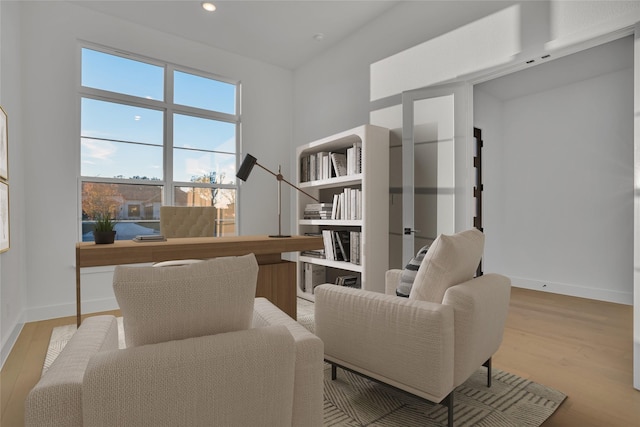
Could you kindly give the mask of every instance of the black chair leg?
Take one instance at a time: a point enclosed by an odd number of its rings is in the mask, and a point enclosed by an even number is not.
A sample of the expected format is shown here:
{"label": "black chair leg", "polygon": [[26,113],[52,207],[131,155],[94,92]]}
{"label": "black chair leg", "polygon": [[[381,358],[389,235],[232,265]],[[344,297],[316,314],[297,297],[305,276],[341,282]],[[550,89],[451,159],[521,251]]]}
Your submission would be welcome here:
{"label": "black chair leg", "polygon": [[486,367],[487,367],[487,387],[491,387],[492,381],[492,359],[490,358],[482,365]]}
{"label": "black chair leg", "polygon": [[453,427],[453,423],[454,419],[453,415],[454,399],[454,391],[451,391],[447,397],[445,397],[445,403],[447,407],[448,411],[448,427]]}
{"label": "black chair leg", "polygon": [[331,378],[332,380],[336,380],[337,376],[337,368],[335,364],[331,364]]}

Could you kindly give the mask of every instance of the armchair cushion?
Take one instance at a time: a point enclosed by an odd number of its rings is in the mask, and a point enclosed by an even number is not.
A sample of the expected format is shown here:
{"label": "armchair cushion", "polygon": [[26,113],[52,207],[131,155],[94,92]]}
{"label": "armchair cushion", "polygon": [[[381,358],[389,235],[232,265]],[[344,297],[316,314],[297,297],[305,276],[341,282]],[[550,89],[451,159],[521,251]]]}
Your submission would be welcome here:
{"label": "armchair cushion", "polygon": [[439,235],[428,250],[418,271],[410,293],[410,298],[438,303],[442,303],[445,292],[448,288],[473,278],[482,256],[484,245],[484,234],[475,228],[452,235]]}
{"label": "armchair cushion", "polygon": [[190,265],[158,268],[150,267],[133,267],[119,266],[115,268],[113,282],[114,292],[123,316],[126,346],[130,347],[228,332],[249,329],[252,323],[258,268],[257,262],[253,254],[243,256],[217,258]]}

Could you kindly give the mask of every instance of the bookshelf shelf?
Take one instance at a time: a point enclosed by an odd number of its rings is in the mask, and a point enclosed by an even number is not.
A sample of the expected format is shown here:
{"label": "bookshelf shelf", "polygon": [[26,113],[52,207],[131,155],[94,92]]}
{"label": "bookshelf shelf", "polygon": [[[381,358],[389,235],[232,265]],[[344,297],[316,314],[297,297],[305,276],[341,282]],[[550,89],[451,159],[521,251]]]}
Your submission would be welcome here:
{"label": "bookshelf shelf", "polygon": [[312,225],[323,226],[329,226],[358,227],[362,227],[362,220],[334,220],[328,219],[324,220],[314,219],[301,219],[298,223],[302,226]]}
{"label": "bookshelf shelf", "polygon": [[324,259],[305,256],[300,255],[299,260],[301,262],[311,263],[328,267],[349,271],[353,272],[357,272],[361,273],[363,269],[361,265],[354,264],[349,262],[339,261],[333,261]]}
{"label": "bookshelf shelf", "polygon": [[321,201],[316,205],[304,194],[297,194],[297,234],[322,235],[325,240],[325,258],[300,253],[297,258],[298,296],[314,301],[313,288],[319,283],[342,283],[373,291],[384,292],[384,276],[388,266],[388,232],[389,214],[388,199],[389,177],[389,129],[370,125],[366,125],[298,147],[296,157],[299,166],[297,178],[298,186]]}
{"label": "bookshelf shelf", "polygon": [[321,189],[347,186],[358,185],[362,182],[362,174],[356,174],[354,175],[349,175],[337,177],[333,177],[328,179],[303,182],[302,181],[299,185],[300,188],[310,188]]}

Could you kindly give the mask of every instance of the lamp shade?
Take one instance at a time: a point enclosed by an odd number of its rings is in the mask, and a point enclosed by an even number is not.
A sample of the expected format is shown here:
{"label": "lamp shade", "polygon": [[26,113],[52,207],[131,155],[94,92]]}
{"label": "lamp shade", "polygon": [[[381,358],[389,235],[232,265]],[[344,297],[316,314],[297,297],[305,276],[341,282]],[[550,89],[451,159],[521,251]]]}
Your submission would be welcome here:
{"label": "lamp shade", "polygon": [[236,177],[243,181],[247,180],[254,166],[257,162],[256,158],[249,154],[247,154],[238,171]]}

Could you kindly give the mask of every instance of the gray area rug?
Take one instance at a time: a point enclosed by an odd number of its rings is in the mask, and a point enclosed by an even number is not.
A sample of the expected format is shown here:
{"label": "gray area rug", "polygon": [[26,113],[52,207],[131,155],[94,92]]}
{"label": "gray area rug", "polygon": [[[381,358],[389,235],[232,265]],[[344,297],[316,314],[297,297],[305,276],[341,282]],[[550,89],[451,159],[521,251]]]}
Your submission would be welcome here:
{"label": "gray area rug", "polygon": [[[445,406],[427,402],[402,392],[340,369],[336,380],[332,382],[330,365],[326,364],[324,374],[324,426],[345,427],[388,427],[447,426],[447,410]],[[472,377],[454,391],[454,423],[456,427],[478,426],[495,427],[539,426],[556,410],[566,397],[563,393],[509,373],[493,369],[492,388],[486,388],[486,368],[480,368]],[[43,370],[44,374],[76,330],[75,325],[60,326],[53,330]],[[313,303],[302,299],[298,298],[298,322],[313,332]],[[121,317],[119,320],[121,346],[124,348]]]}

